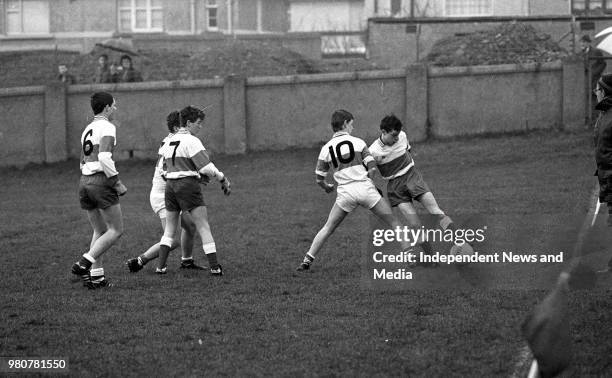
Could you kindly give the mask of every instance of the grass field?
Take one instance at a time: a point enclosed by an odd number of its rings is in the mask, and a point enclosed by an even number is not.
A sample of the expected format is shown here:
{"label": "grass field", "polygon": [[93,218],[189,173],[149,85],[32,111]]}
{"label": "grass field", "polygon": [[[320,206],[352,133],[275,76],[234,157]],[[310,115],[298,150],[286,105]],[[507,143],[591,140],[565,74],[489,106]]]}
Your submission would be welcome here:
{"label": "grass field", "polygon": [[[301,275],[294,271],[335,200],[313,184],[317,150],[299,150],[216,157],[216,164],[233,179],[234,192],[227,198],[216,185],[206,188],[210,219],[225,276],[215,279],[206,273],[178,271],[179,254],[174,251],[169,260],[169,275],[154,275],[154,262],[137,274],[129,274],[123,262],[141,253],[161,236],[159,221],[149,208],[148,196],[153,168],[153,161],[118,162],[118,168],[129,191],[122,201],[126,233],[105,258],[106,276],[117,285],[107,290],[88,291],[70,281],[70,266],[88,247],[91,230],[77,202],[78,161],[2,171],[0,242],[2,317],[0,356],[68,358],[70,376],[338,376],[510,376],[515,372],[523,342],[519,324],[547,291],[541,289],[501,290],[493,286],[480,290],[367,290],[361,280],[360,257],[369,225],[368,211],[360,210],[348,217],[325,247],[310,272]],[[590,133],[543,132],[526,135],[428,142],[414,145],[415,159],[441,205],[451,216],[472,213],[502,215],[521,223],[524,240],[538,242],[559,234],[571,241],[576,226],[561,221],[568,218],[583,220],[594,184]],[[571,326],[575,352],[571,376],[610,376],[612,372],[612,279],[603,276],[595,289],[570,292]],[[610,245],[588,243],[588,262],[596,266],[607,262]],[[605,232],[603,215],[589,236]],[[550,234],[542,235],[542,221],[547,219]],[[203,252],[196,250],[196,261],[204,262]]]}

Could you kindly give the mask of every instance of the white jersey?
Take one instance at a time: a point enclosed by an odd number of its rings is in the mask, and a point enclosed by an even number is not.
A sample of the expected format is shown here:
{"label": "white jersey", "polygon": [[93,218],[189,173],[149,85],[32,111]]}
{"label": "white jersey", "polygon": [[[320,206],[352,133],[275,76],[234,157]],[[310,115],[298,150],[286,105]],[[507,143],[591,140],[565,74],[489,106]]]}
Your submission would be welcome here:
{"label": "white jersey", "polygon": [[158,159],[156,164],[152,181],[152,190],[163,192],[165,189],[166,183],[162,176],[163,176],[164,172],[163,167],[164,162],[163,155],[163,149],[168,146],[168,141],[173,134],[171,133],[163,139],[158,150]]}
{"label": "white jersey", "polygon": [[94,119],[85,129],[82,134],[81,139],[82,148],[81,155],[81,171],[83,175],[90,175],[104,171],[98,157],[100,141],[104,137],[112,137],[114,141],[114,145],[116,145],[116,127],[104,117],[94,117]]}
{"label": "white jersey", "polygon": [[199,172],[202,168],[210,163],[210,159],[200,139],[192,135],[186,130],[181,130],[168,138],[167,143],[160,150],[163,160],[163,167],[167,179],[178,179],[191,176],[199,178],[200,174]]}
{"label": "white jersey", "polygon": [[330,141],[323,146],[319,155],[315,172],[319,179],[324,179],[327,173],[330,169],[334,172],[333,176],[339,186],[354,182],[365,181],[371,182],[366,167],[370,163],[374,163],[366,144],[363,140],[353,136],[344,131],[340,131],[335,133]]}
{"label": "white jersey", "polygon": [[398,135],[398,141],[390,146],[384,144],[380,138],[374,141],[370,147],[369,150],[376,162],[379,170],[384,179],[390,179],[395,178],[405,174],[414,166],[414,162],[410,153],[410,145],[404,131],[401,131]]}

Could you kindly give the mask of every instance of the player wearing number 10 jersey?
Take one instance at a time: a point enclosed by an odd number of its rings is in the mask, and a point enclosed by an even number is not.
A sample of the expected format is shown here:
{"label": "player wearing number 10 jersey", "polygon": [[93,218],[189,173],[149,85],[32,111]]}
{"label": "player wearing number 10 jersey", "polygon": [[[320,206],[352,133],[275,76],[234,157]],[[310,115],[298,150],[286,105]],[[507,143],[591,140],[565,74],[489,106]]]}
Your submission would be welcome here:
{"label": "player wearing number 10 jersey", "polygon": [[116,141],[116,128],[110,121],[112,115],[116,109],[113,96],[105,92],[97,92],[91,96],[91,105],[94,115],[94,119],[83,131],[81,139],[82,146],[81,157],[81,177],[79,185],[79,197],[81,208],[87,211],[89,221],[93,229],[93,234],[89,251],[84,254],[80,260],[73,265],[72,273],[81,276],[86,287],[93,289],[110,286],[104,275],[101,258],[104,253],[116,242],[123,232],[122,214],[118,196],[125,194],[127,190],[119,179],[112,156]]}
{"label": "player wearing number 10 jersey", "polygon": [[[380,195],[369,176],[371,170],[376,169],[376,164],[368,149],[366,144],[362,139],[352,136],[354,118],[352,114],[345,110],[337,110],[332,114],[331,125],[334,132],[332,139],[323,146],[319,155],[315,172],[317,184],[328,193],[333,191],[335,185],[325,182],[326,174],[331,170],[338,185],[336,201],[329,214],[327,221],[323,227],[317,234],[297,271],[303,271],[309,269],[317,254],[326,241],[349,213],[359,206],[365,207],[370,210],[388,225],[394,228],[400,226],[392,214],[391,208],[385,199]],[[406,243],[402,243],[403,249],[410,246]]]}

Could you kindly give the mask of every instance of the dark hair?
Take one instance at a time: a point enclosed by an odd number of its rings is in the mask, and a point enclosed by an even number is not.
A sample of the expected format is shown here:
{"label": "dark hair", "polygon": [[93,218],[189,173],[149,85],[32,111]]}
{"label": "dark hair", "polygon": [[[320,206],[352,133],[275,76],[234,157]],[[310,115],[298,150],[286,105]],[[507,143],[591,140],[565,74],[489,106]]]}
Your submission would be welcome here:
{"label": "dark hair", "polygon": [[602,89],[605,97],[606,96],[611,96],[612,94],[612,74],[606,74],[601,76],[597,83]]}
{"label": "dark hair", "polygon": [[336,110],[332,115],[331,120],[331,125],[332,129],[334,132],[342,130],[345,122],[349,122],[354,119],[353,115],[349,112],[345,110],[341,109],[340,110]]}
{"label": "dark hair", "polygon": [[112,106],[114,100],[113,96],[109,93],[105,92],[95,92],[91,97],[90,105],[93,111],[94,115],[96,115],[100,113],[104,110],[106,106]]}
{"label": "dark hair", "polygon": [[580,40],[585,42],[590,43],[591,41],[591,39],[589,35],[583,35]]}
{"label": "dark hair", "polygon": [[199,119],[205,120],[205,113],[200,109],[190,105],[184,108],[180,112],[180,126],[185,128],[187,121],[194,122]]}
{"label": "dark hair", "polygon": [[101,53],[98,57],[98,58],[103,57],[108,61],[108,55],[104,53],[102,55]]}
{"label": "dark hair", "polygon": [[120,63],[125,59],[126,59],[132,63],[132,60],[130,56],[126,54],[125,54],[120,57]]}
{"label": "dark hair", "polygon": [[399,131],[403,128],[402,122],[393,114],[392,114],[385,116],[381,121],[380,125],[380,129],[385,131],[388,132]]}
{"label": "dark hair", "polygon": [[172,133],[173,133],[177,130],[174,130],[180,126],[180,114],[178,110],[174,110],[168,114],[166,119],[168,130]]}

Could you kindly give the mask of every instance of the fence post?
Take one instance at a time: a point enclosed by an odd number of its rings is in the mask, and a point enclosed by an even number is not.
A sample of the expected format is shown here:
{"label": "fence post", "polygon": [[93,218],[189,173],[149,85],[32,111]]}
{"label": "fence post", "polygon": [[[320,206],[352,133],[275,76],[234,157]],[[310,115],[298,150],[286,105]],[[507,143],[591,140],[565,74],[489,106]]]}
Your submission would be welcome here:
{"label": "fence post", "polygon": [[406,66],[406,77],[405,82],[406,90],[405,97],[406,101],[405,106],[405,119],[404,124],[406,129],[406,133],[409,135],[411,140],[420,141],[427,139],[428,135],[428,120],[429,116],[428,105],[428,75],[427,66],[423,64],[415,64]]}
{"label": "fence post", "polygon": [[67,130],[66,85],[59,82],[50,84],[45,87],[44,102],[44,146],[45,150],[44,161],[49,163],[67,160]]}
{"label": "fence post", "polygon": [[582,59],[568,59],[563,62],[562,71],[562,127],[565,129],[575,129],[584,127],[585,119],[585,115],[587,118],[589,113],[585,114],[587,99],[591,94],[586,92],[586,86],[584,68]]}
{"label": "fence post", "polygon": [[224,98],[223,102],[224,112],[224,143],[225,153],[230,154],[241,154],[246,152],[247,146],[246,119],[246,78],[239,76],[231,75],[224,78]]}

